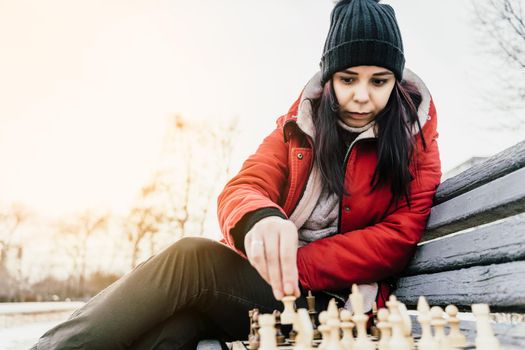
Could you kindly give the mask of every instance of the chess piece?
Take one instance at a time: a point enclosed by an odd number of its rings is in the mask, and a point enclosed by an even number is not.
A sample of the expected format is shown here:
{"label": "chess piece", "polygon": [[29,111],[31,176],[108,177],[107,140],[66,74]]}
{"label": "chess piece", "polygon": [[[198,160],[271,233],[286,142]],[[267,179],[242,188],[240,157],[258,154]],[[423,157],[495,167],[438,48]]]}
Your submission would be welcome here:
{"label": "chess piece", "polygon": [[280,312],[277,310],[276,309],[273,313],[275,319],[276,337],[276,341],[277,345],[281,345],[285,344],[285,337],[281,330]]}
{"label": "chess piece", "polygon": [[345,350],[352,350],[354,345],[353,330],[354,324],[351,320],[351,312],[343,308],[340,313],[340,320],[341,318],[340,328],[342,329],[343,335],[341,342],[342,348]]}
{"label": "chess piece", "polygon": [[328,341],[326,348],[326,349],[331,350],[343,350],[343,348],[340,342],[340,331],[339,324],[340,322],[336,319],[328,319],[327,322],[327,327],[329,328]]}
{"label": "chess piece", "polygon": [[325,315],[327,320],[324,323],[326,327],[326,338],[323,334],[323,338],[325,341],[326,349],[333,350],[337,350],[341,349],[339,342],[340,342],[339,331],[339,313],[336,302],[333,297],[329,302]]}
{"label": "chess piece", "polygon": [[313,296],[311,291],[308,291],[308,294],[306,298],[308,307],[308,312],[316,311],[315,306],[315,296]]}
{"label": "chess piece", "polygon": [[498,339],[495,337],[490,324],[489,315],[490,310],[488,304],[472,304],[472,312],[476,318],[476,335],[475,344],[477,350],[500,350],[500,345]]}
{"label": "chess piece", "polygon": [[252,317],[251,328],[251,334],[248,339],[249,340],[249,344],[248,346],[250,350],[256,350],[259,348],[260,342],[259,329],[260,327],[258,321],[259,313],[259,309],[256,308],[256,309],[251,310],[253,311],[251,317]]}
{"label": "chess piece", "polygon": [[445,309],[445,312],[449,315],[448,322],[450,327],[450,331],[448,335],[449,342],[452,347],[466,347],[466,337],[461,333],[460,328],[460,322],[457,316],[458,312],[458,308],[454,305],[448,305]]}
{"label": "chess piece", "polygon": [[443,317],[443,312],[442,308],[438,306],[435,306],[430,309],[431,324],[434,328],[434,339],[438,346],[439,350],[446,350],[450,349],[450,345],[445,333],[446,320]]}
{"label": "chess piece", "polygon": [[276,350],[277,348],[276,340],[275,335],[275,322],[273,314],[260,314],[259,317],[259,322],[260,330],[259,328],[260,339],[260,343],[259,350]]}
{"label": "chess piece", "polygon": [[353,349],[356,350],[375,350],[375,345],[367,336],[366,328],[366,324],[368,320],[368,316],[364,312],[364,302],[362,294],[359,291],[358,287],[355,283],[352,287],[352,292],[349,297],[351,304],[352,309],[354,312],[353,321],[355,322],[357,331],[357,337],[356,337]]}
{"label": "chess piece", "polygon": [[412,333],[411,335],[412,327],[412,323],[405,304],[401,302],[400,303],[399,300],[397,305],[399,310],[402,321],[403,329],[403,333],[406,338],[411,342],[412,342]]}
{"label": "chess piece", "polygon": [[309,350],[314,348],[312,346],[313,342],[313,326],[311,322],[309,313],[306,309],[300,308],[295,315],[294,328],[297,334],[295,343],[294,350]]}
{"label": "chess piece", "polygon": [[389,343],[391,335],[391,327],[388,321],[389,314],[388,309],[382,308],[378,310],[377,317],[378,318],[377,327],[379,329],[380,337],[378,344],[378,350],[389,350]]}
{"label": "chess piece", "polygon": [[318,349],[327,349],[327,345],[329,341],[330,329],[330,327],[326,324],[328,319],[328,315],[327,311],[322,311],[319,315],[319,319],[320,325],[319,323],[318,329],[320,332],[322,336],[322,340],[320,344],[318,345]]}
{"label": "chess piece", "polygon": [[284,305],[284,310],[282,314],[281,315],[281,324],[284,325],[292,325],[295,317],[295,309],[294,305],[296,298],[295,296],[285,296],[281,299]]}
{"label": "chess piece", "polygon": [[388,321],[391,325],[392,329],[392,335],[389,342],[389,350],[410,350],[410,344],[407,339],[404,335],[404,328],[402,319],[399,311],[397,298],[393,295],[391,295],[388,302],[386,303],[389,310],[389,314]]}
{"label": "chess piece", "polygon": [[338,319],[339,317],[339,311],[337,305],[337,304],[334,298],[332,298],[329,302],[328,306],[326,312],[327,310],[328,319]]}
{"label": "chess piece", "polygon": [[377,339],[379,338],[380,334],[380,332],[377,326],[377,315],[378,311],[377,304],[374,300],[372,307],[372,324],[370,330],[370,332],[371,336]]}
{"label": "chess piece", "polygon": [[288,339],[292,344],[295,343],[297,334],[297,331],[296,330],[292,328],[293,329],[289,332],[288,337]]}
{"label": "chess piece", "polygon": [[308,291],[308,294],[306,298],[307,299],[308,309],[308,313],[310,317],[314,333],[314,339],[321,339],[321,334],[317,328],[317,322],[316,318],[317,312],[315,306],[315,296],[312,295],[311,291]]}
{"label": "chess piece", "polygon": [[254,333],[253,320],[253,316],[256,309],[252,309],[250,310],[249,310],[250,328],[249,334],[248,336],[248,340],[251,340],[252,336],[253,338]]}
{"label": "chess piece", "polygon": [[417,307],[418,313],[418,321],[421,327],[421,335],[420,339],[418,343],[418,350],[439,350],[437,344],[433,338],[430,323],[431,323],[430,308],[424,296],[420,296]]}

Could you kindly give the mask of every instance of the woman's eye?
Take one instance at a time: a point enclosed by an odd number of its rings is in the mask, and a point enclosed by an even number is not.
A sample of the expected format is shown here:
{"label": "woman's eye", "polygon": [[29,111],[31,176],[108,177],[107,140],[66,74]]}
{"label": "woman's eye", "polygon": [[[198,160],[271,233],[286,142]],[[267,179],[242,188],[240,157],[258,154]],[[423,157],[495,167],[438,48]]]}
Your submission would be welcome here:
{"label": "woman's eye", "polygon": [[373,84],[377,86],[381,86],[385,84],[388,81],[384,79],[374,79],[373,82]]}
{"label": "woman's eye", "polygon": [[349,77],[341,77],[341,81],[346,84],[349,84],[353,82],[354,80],[353,78]]}

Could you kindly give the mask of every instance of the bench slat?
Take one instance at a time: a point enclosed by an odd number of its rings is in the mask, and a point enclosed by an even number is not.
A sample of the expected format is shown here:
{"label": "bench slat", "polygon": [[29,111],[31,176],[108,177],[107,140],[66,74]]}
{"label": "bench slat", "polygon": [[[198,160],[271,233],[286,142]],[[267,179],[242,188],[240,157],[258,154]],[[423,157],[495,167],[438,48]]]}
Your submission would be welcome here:
{"label": "bench slat", "polygon": [[435,197],[435,204],[439,204],[483,185],[493,180],[525,167],[525,140],[489,158],[482,163],[474,166],[455,176],[444,181],[439,187]]}
{"label": "bench slat", "polygon": [[446,235],[450,233],[473,227],[523,212],[525,207],[525,167],[466,193],[433,207],[427,226],[427,230],[423,237],[423,241],[425,241]]}
{"label": "bench slat", "polygon": [[525,310],[525,261],[519,261],[485,266],[477,266],[465,269],[413,276],[403,277],[398,280],[397,289],[393,292],[401,301],[410,306],[416,306],[420,295],[425,296],[431,305],[443,305],[454,304],[463,309],[468,309],[472,303],[488,303],[493,311],[497,310],[504,311],[508,310],[515,312]]}
{"label": "bench slat", "polygon": [[473,230],[419,245],[412,261],[405,271],[405,275],[425,274],[459,269],[479,265],[486,265],[521,260],[525,260],[525,214],[520,214],[491,225],[479,227]]}

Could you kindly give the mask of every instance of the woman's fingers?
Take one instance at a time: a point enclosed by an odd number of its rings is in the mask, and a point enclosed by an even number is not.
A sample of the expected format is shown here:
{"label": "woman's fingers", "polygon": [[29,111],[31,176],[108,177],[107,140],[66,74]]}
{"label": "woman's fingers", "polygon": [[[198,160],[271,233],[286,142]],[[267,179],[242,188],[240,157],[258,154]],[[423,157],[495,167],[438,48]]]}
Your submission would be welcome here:
{"label": "woman's fingers", "polygon": [[250,262],[264,279],[269,283],[269,278],[268,273],[267,266],[265,258],[265,250],[263,238],[248,236],[245,242],[245,248],[248,258]]}
{"label": "woman's fingers", "polygon": [[269,278],[269,282],[272,287],[274,295],[277,300],[281,300],[284,295],[283,292],[282,278],[280,260],[279,254],[280,250],[279,248],[280,242],[279,232],[273,232],[265,235],[265,254],[268,274]]}
{"label": "woman's fingers", "polygon": [[264,279],[269,283],[277,300],[281,300],[284,295],[291,295],[300,296],[300,292],[298,284],[298,274],[296,262],[297,246],[297,242],[298,236],[296,227],[291,221],[276,217],[268,217],[261,220],[255,224],[245,237],[245,248],[247,256],[250,262]]}
{"label": "woman's fingers", "polygon": [[298,274],[296,258],[297,256],[297,231],[294,224],[290,223],[287,227],[283,227],[280,242],[280,263],[281,267],[283,288],[285,295],[294,295],[297,297],[301,294],[298,285]]}

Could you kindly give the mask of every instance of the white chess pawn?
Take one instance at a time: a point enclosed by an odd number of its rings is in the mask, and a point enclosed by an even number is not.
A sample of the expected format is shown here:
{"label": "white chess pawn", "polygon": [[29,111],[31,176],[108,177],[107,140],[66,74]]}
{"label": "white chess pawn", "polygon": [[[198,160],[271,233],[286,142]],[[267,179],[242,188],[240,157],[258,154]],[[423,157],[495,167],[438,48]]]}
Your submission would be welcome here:
{"label": "white chess pawn", "polygon": [[488,304],[472,304],[472,312],[476,318],[476,337],[475,342],[477,350],[500,350],[500,345],[498,339],[494,335],[490,324],[489,315],[490,310]]}
{"label": "white chess pawn", "polygon": [[295,309],[294,305],[296,298],[297,297],[291,296],[285,296],[281,299],[284,305],[284,309],[282,314],[281,315],[281,324],[284,325],[289,325],[293,324],[295,316]]}
{"label": "white chess pawn", "polygon": [[378,320],[377,327],[380,332],[380,338],[378,344],[378,350],[389,350],[389,343],[391,336],[391,327],[388,321],[389,313],[388,309],[382,308],[378,310],[377,316]]}
{"label": "white chess pawn", "polygon": [[320,325],[319,323],[318,329],[322,336],[322,340],[320,344],[318,345],[318,349],[327,349],[326,347],[328,343],[329,339],[330,331],[330,327],[326,324],[328,319],[328,315],[327,311],[321,311],[318,317]]}
{"label": "white chess pawn", "polygon": [[294,350],[309,350],[313,349],[313,340],[314,332],[313,328],[309,314],[307,310],[303,308],[300,308],[295,315],[294,328],[297,333],[295,340]]}
{"label": "white chess pawn", "polygon": [[397,298],[393,295],[391,295],[388,302],[386,303],[390,313],[388,320],[391,325],[392,329],[392,336],[389,342],[389,350],[410,350],[410,344],[404,335],[404,330],[403,321],[399,312]]}
{"label": "white chess pawn", "polygon": [[354,311],[353,321],[355,322],[357,330],[357,337],[356,337],[353,349],[356,350],[375,350],[375,345],[367,336],[366,328],[366,324],[368,320],[368,316],[363,313],[364,307],[364,302],[362,294],[359,291],[358,287],[354,284],[352,287],[352,293],[349,298],[350,298],[352,310]]}
{"label": "white chess pawn", "polygon": [[430,309],[431,324],[434,328],[434,339],[437,345],[440,350],[449,350],[450,346],[449,341],[445,333],[446,320],[443,317],[443,310],[440,306],[435,306]]}
{"label": "white chess pawn", "polygon": [[259,316],[259,323],[260,327],[259,329],[260,341],[259,350],[277,350],[276,337],[275,322],[273,314],[263,314]]}
{"label": "white chess pawn", "polygon": [[354,324],[352,321],[351,312],[343,308],[340,313],[341,322],[340,326],[343,332],[343,336],[341,342],[342,347],[346,350],[352,350],[354,345],[354,340],[353,333]]}
{"label": "white chess pawn", "polygon": [[445,312],[449,315],[448,322],[450,327],[450,331],[448,335],[449,342],[452,347],[466,347],[466,337],[461,333],[460,328],[460,322],[457,316],[458,312],[458,308],[454,305],[448,305],[445,309]]}
{"label": "white chess pawn", "polygon": [[433,338],[430,324],[431,320],[430,312],[430,308],[424,296],[420,296],[417,307],[418,315],[417,319],[420,324],[421,328],[421,335],[420,339],[418,343],[418,350],[439,350],[438,345]]}

